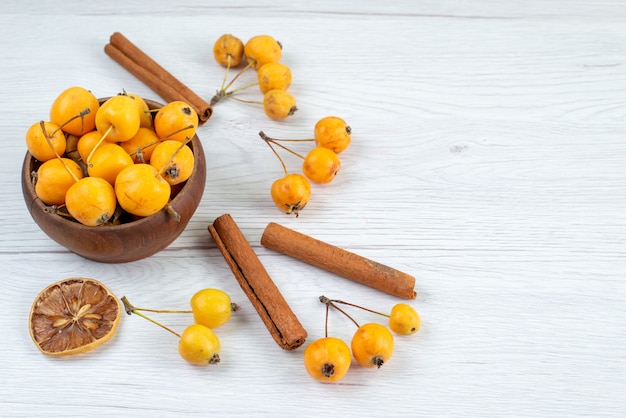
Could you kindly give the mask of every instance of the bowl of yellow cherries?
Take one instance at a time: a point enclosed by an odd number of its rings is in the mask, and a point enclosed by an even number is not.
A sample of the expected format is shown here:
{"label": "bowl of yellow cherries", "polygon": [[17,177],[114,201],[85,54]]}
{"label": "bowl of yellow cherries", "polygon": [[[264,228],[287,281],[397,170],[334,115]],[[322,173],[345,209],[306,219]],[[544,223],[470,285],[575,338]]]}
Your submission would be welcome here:
{"label": "bowl of yellow cherries", "polygon": [[143,259],[167,247],[182,233],[201,201],[206,181],[206,163],[203,148],[197,135],[198,115],[186,102],[178,101],[163,104],[124,92],[111,97],[99,98],[83,87],[75,86],[63,91],[51,104],[49,120],[33,123],[26,132],[27,151],[22,168],[22,189],[26,205],[33,219],[45,234],[62,246],[85,258],[106,263],[119,263]]}

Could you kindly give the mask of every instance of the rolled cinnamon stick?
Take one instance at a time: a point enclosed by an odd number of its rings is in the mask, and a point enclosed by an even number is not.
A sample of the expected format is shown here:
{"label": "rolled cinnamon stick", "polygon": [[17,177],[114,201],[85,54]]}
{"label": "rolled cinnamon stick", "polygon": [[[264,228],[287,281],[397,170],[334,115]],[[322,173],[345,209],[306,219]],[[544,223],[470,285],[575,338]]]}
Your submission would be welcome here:
{"label": "rolled cinnamon stick", "polygon": [[305,341],[307,333],[271,278],[247,240],[235,222],[229,214],[224,214],[216,219],[213,224],[208,226],[208,229],[242,289],[249,299],[272,336],[279,346],[287,350],[292,350],[301,346]]}
{"label": "rolled cinnamon stick", "polygon": [[110,38],[109,44],[105,45],[104,52],[124,68],[134,75],[162,98],[168,102],[181,100],[192,106],[198,115],[201,124],[207,121],[210,117],[212,113],[212,106],[200,97],[164,68],[151,58],[119,32],[115,32]]}
{"label": "rolled cinnamon stick", "polygon": [[269,223],[263,233],[261,239],[261,244],[266,247],[354,281],[405,299],[416,299],[416,293],[414,289],[415,283],[415,277],[374,261],[285,227],[275,223]]}

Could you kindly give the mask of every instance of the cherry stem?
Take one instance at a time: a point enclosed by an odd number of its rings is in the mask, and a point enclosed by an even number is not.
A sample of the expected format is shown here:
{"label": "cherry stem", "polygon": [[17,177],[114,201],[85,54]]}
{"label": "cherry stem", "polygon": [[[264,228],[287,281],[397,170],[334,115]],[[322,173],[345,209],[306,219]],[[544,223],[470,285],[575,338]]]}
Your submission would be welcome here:
{"label": "cherry stem", "polygon": [[190,314],[194,312],[191,310],[181,310],[159,309],[152,309],[146,308],[134,307],[134,311],[141,311],[146,312],[161,313],[182,314]]}
{"label": "cherry stem", "polygon": [[[58,153],[54,147],[50,138],[45,128],[45,123],[44,121],[40,121],[40,126],[42,130],[43,135],[47,143],[55,155],[57,159],[58,159],[62,162],[65,169],[68,172],[75,182],[79,181],[78,177],[75,175],[63,161],[61,156]],[[52,132],[54,136],[54,133],[58,130],[56,130]]]}
{"label": "cherry stem", "polygon": [[238,72],[231,80],[227,85],[226,82],[230,66],[230,56],[228,56],[228,63],[224,80],[220,89],[213,97],[211,100],[211,105],[213,105],[220,101],[221,99],[230,95],[231,94],[226,92],[240,76],[247,70],[252,67],[252,62],[249,63]]}
{"label": "cherry stem", "polygon": [[319,297],[320,302],[326,304],[327,308],[330,306],[342,313],[348,318],[359,328],[360,326],[349,314],[335,304],[334,301],[323,295]]}
{"label": "cherry stem", "polygon": [[228,92],[224,97],[234,100],[244,103],[259,105],[261,105],[264,103],[260,101],[249,100],[236,97],[232,95],[232,92]]}
{"label": "cherry stem", "polygon": [[169,204],[167,204],[166,207],[166,211],[169,216],[176,222],[180,222],[181,221],[181,217],[174,207]]}
{"label": "cherry stem", "polygon": [[86,108],[80,112],[72,117],[54,130],[51,134],[53,136],[57,131],[62,129],[65,126],[74,120],[80,117],[83,122],[84,122],[84,117],[90,113],[91,113],[91,109],[90,108]]}
{"label": "cherry stem", "polygon": [[387,314],[377,311],[358,305],[344,301],[335,299],[331,300],[330,301],[330,302],[343,304],[357,308],[376,314],[389,318],[390,316],[391,315]]}
{"label": "cherry stem", "polygon": [[220,91],[224,91],[224,87],[226,83],[231,65],[232,57],[229,53],[227,56],[227,64],[224,76],[220,89]]}
{"label": "cherry stem", "polygon": [[73,219],[73,217],[67,213],[59,210],[62,207],[60,206],[56,206],[58,207],[51,206],[53,207],[49,207],[52,211],[48,213],[55,213],[56,215],[64,217],[69,219]]}
{"label": "cherry stem", "polygon": [[270,142],[285,150],[298,157],[302,159],[305,159],[305,157],[286,146],[277,142],[274,138],[268,137],[262,130],[259,134],[263,140],[264,139],[266,142]]}
{"label": "cherry stem", "polygon": [[181,142],[180,146],[174,151],[168,160],[158,172],[157,177],[161,175],[162,176],[163,174],[168,168],[176,156],[187,143],[190,142],[191,138],[187,136],[185,140]]}
{"label": "cherry stem", "polygon": [[262,130],[259,134],[279,160],[283,168],[285,175],[288,175],[288,171],[285,164],[283,160],[278,153],[274,148],[271,142],[266,139],[267,137],[263,132]]}
{"label": "cherry stem", "polygon": [[[176,130],[163,137],[137,148],[137,151],[134,151],[128,154],[131,156],[135,155],[139,158],[142,151],[150,147],[160,143],[166,140],[174,135],[178,133],[189,129],[193,129],[194,125],[191,124],[187,126]],[[187,136],[184,143],[188,143],[192,140]],[[140,157],[143,158],[143,156]]]}
{"label": "cherry stem", "polygon": [[282,139],[276,138],[271,138],[272,141],[277,142],[311,142],[316,140],[314,138],[300,139],[288,139],[280,138]]}
{"label": "cherry stem", "polygon": [[226,95],[224,90],[218,90],[215,95],[211,98],[210,103],[213,106],[218,103],[221,99],[223,99],[225,96]]}
{"label": "cherry stem", "polygon": [[[240,87],[236,89],[234,89],[226,93],[227,96],[231,97],[235,94],[246,89],[254,87],[259,85],[259,83],[258,82],[254,82]],[[254,103],[258,103],[260,102],[256,102]]]}
{"label": "cherry stem", "polygon": [[121,299],[124,305],[125,310],[128,315],[134,314],[139,316],[160,327],[175,335],[179,338],[182,336],[166,326],[147,316],[142,313],[129,302],[127,298],[124,295]]}
{"label": "cherry stem", "polygon": [[[191,310],[185,310],[163,309],[156,309],[137,307],[128,304],[133,308],[133,312],[139,311],[146,312],[160,313],[173,314],[191,314],[194,312]],[[234,312],[240,310],[239,306],[235,303],[231,303],[231,310]]]}
{"label": "cherry stem", "polygon": [[253,62],[249,62],[246,66],[241,69],[233,78],[222,90],[224,91],[228,90],[239,77],[247,70],[252,67]]}
{"label": "cherry stem", "polygon": [[111,124],[91,150],[87,158],[86,163],[89,167],[90,161],[96,149],[104,142],[106,138],[109,134],[112,129],[113,129],[114,125]]}
{"label": "cherry stem", "polygon": [[325,323],[325,337],[328,337],[328,326],[329,310],[329,306],[330,305],[326,304],[326,308]]}
{"label": "cherry stem", "polygon": [[[193,129],[195,125],[191,124],[184,127],[176,130],[170,133],[162,138],[159,138],[159,142],[166,140],[176,134],[189,129]],[[186,142],[189,142],[191,139],[188,137],[186,137]],[[145,146],[144,147],[144,148],[151,145],[150,143],[149,145]]]}
{"label": "cherry stem", "polygon": [[135,155],[136,160],[140,162],[141,163],[146,163],[145,157],[144,156],[142,147],[138,147],[137,150],[129,154],[131,156]]}

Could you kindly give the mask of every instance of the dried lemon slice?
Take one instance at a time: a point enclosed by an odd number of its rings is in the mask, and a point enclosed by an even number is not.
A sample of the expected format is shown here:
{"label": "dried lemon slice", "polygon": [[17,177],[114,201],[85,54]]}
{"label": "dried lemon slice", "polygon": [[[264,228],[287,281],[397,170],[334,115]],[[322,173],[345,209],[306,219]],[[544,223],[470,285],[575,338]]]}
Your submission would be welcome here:
{"label": "dried lemon slice", "polygon": [[40,292],[34,302],[30,312],[29,321],[29,328],[32,339],[40,350],[47,355],[58,356],[77,354],[86,352],[108,341],[114,334],[120,318],[121,306],[117,298],[101,283],[95,279],[83,278],[69,278],[50,285]]}

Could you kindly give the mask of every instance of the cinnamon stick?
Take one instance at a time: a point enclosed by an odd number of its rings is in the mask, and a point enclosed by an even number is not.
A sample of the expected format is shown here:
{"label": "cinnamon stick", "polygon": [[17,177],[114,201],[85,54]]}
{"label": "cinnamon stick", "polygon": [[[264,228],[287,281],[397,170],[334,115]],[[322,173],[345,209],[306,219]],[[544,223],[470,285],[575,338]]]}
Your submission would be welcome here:
{"label": "cinnamon stick", "polygon": [[168,102],[181,100],[192,106],[198,115],[200,124],[206,122],[212,114],[212,106],[200,97],[164,68],[151,58],[119,32],[111,34],[109,44],[105,45],[105,53],[149,87],[162,98]]}
{"label": "cinnamon stick", "polygon": [[261,236],[261,244],[266,247],[354,281],[405,299],[416,299],[416,293],[414,289],[415,283],[415,277],[348,251],[274,223],[269,223]]}
{"label": "cinnamon stick", "polygon": [[305,341],[307,333],[270,277],[261,262],[230,214],[224,214],[216,219],[213,224],[208,226],[208,229],[242,289],[249,299],[272,336],[279,346],[287,350],[292,350],[301,346]]}

